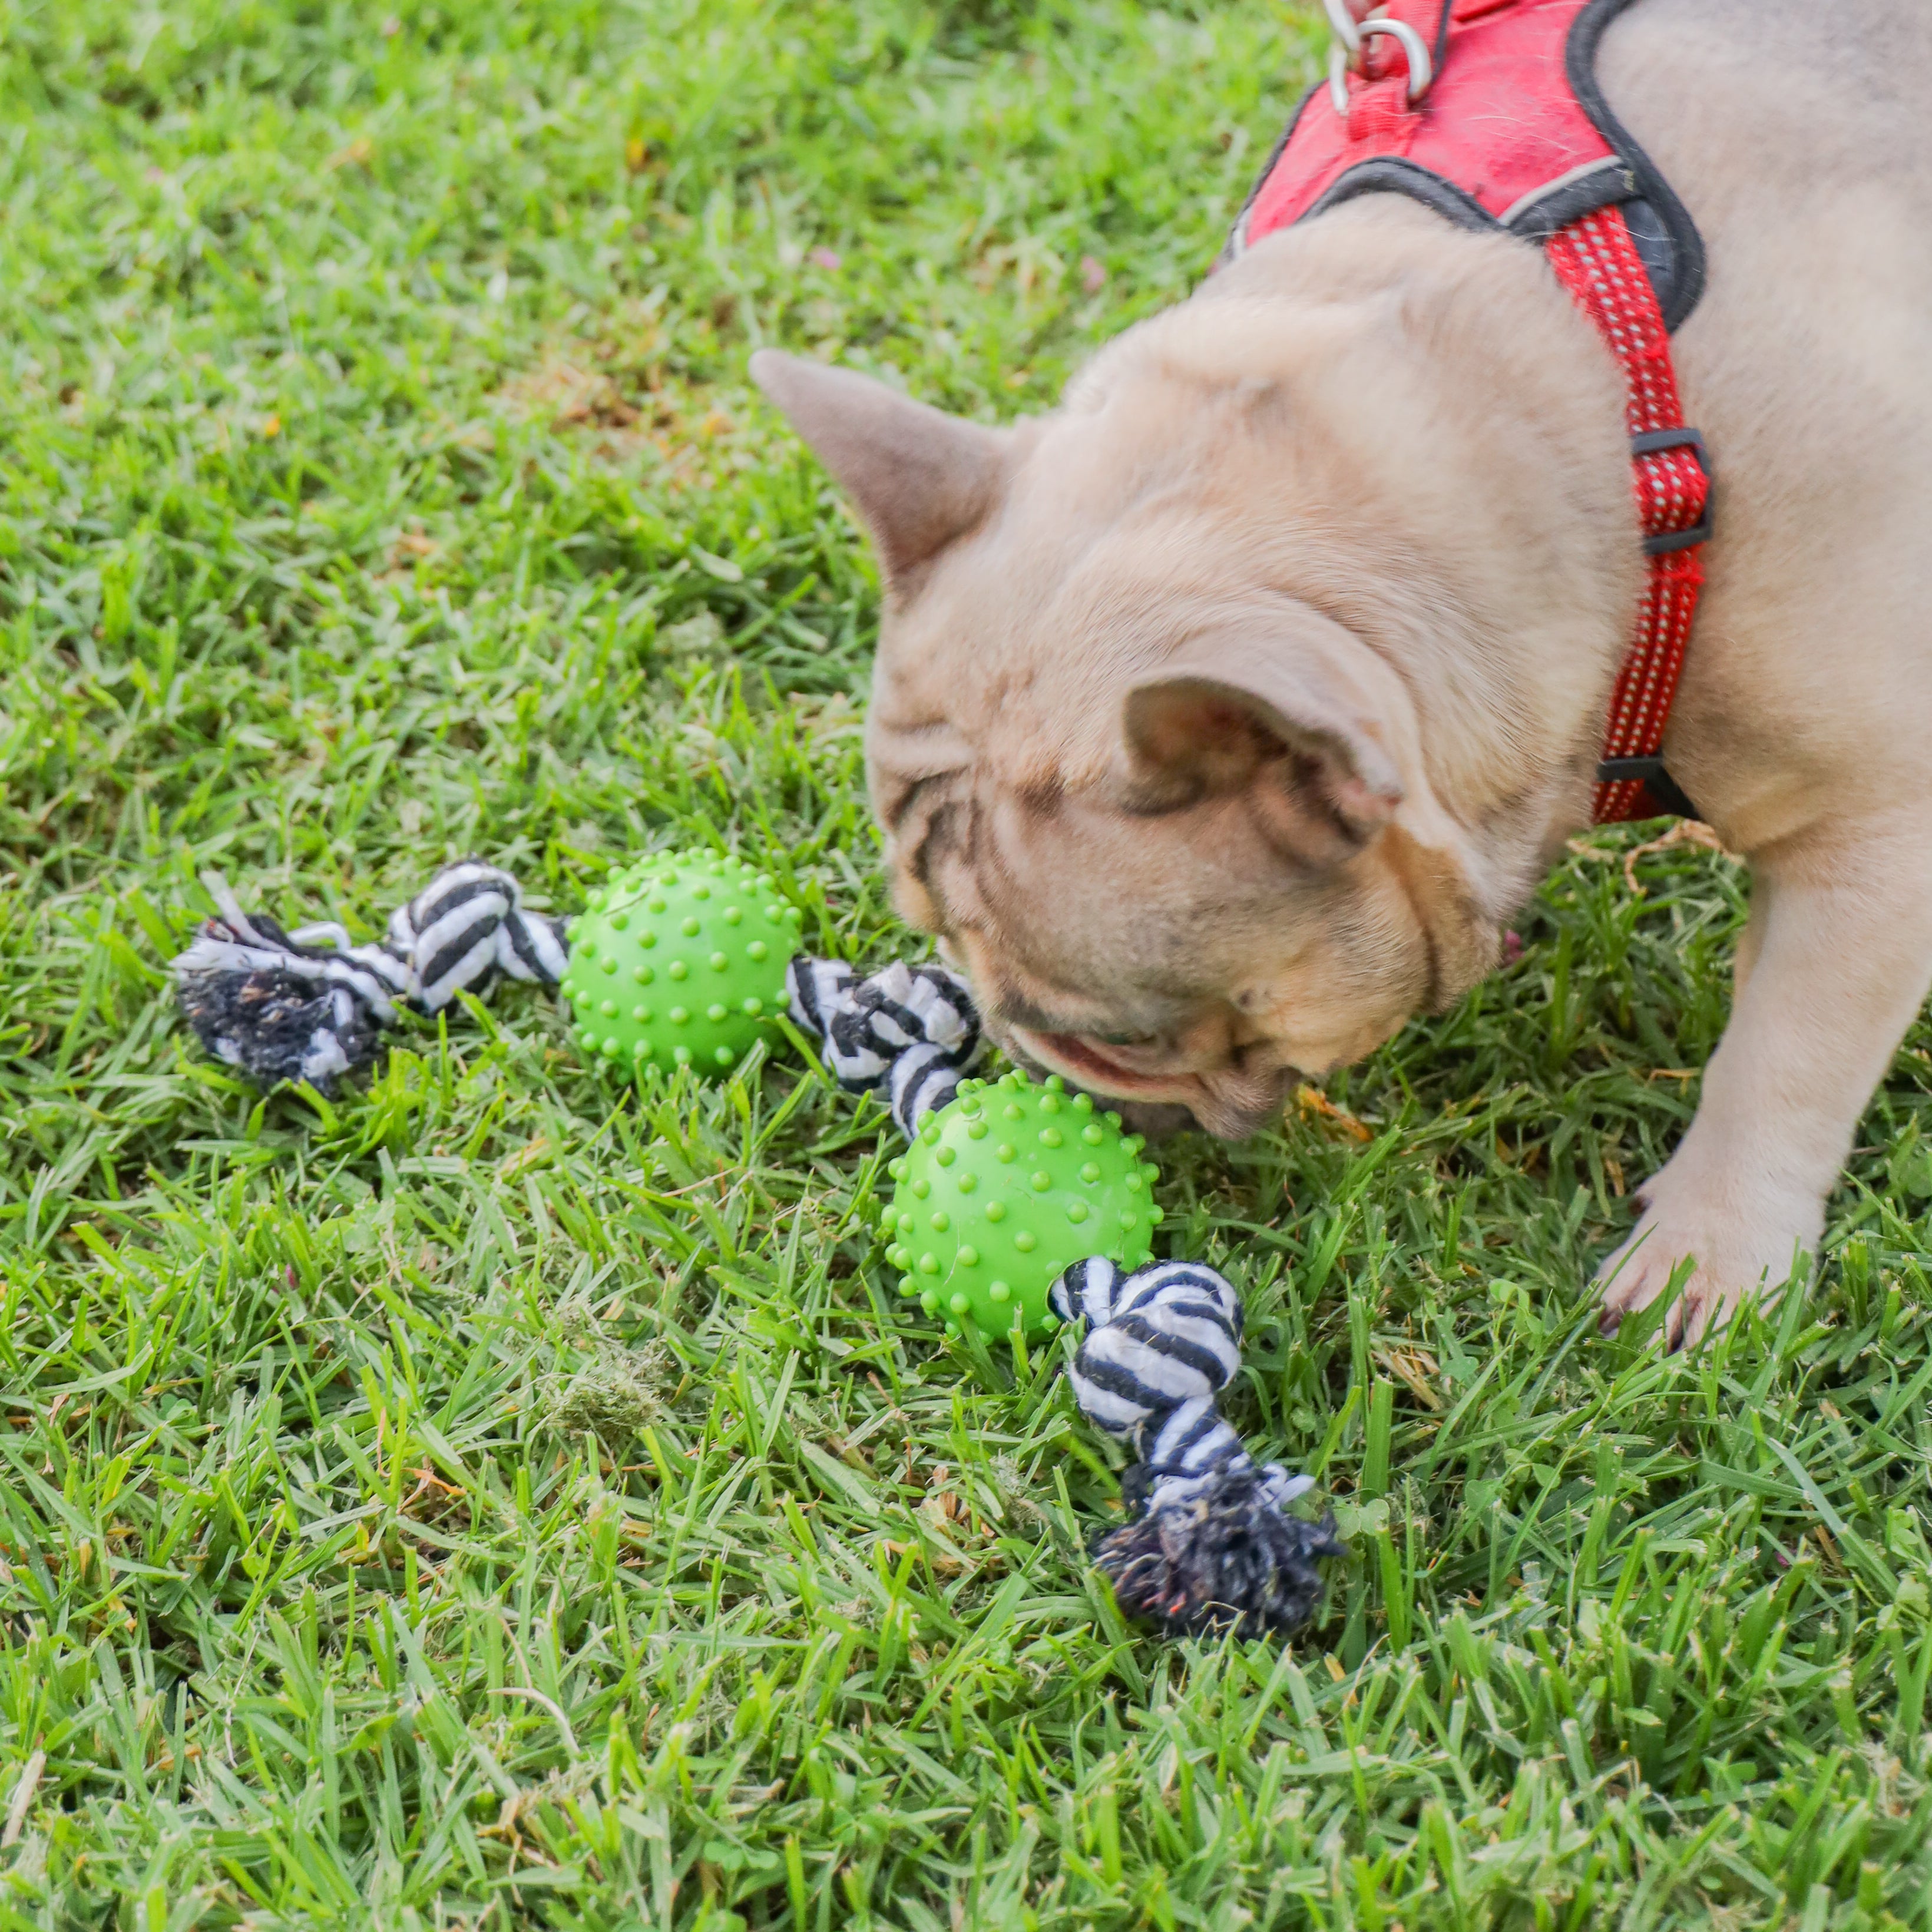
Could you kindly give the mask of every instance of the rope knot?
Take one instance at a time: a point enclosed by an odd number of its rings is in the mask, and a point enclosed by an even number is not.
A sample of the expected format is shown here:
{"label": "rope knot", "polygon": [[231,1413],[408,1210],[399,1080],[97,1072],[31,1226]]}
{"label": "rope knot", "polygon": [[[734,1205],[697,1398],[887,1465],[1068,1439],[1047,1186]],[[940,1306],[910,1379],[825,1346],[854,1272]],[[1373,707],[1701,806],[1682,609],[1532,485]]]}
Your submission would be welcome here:
{"label": "rope knot", "polygon": [[1156,1262],[1129,1274],[1102,1256],[1069,1268],[1048,1292],[1052,1310],[1081,1336],[1069,1376],[1078,1406],[1097,1426],[1128,1444],[1138,1459],[1124,1480],[1124,1493],[1137,1520],[1102,1538],[1094,1553],[1124,1609],[1179,1631],[1234,1625],[1287,1633],[1306,1623],[1318,1602],[1322,1584],[1314,1559],[1345,1553],[1329,1518],[1317,1526],[1288,1514],[1286,1505],[1313,1486],[1312,1478],[1253,1462],[1216,1402],[1239,1370],[1243,1316],[1238,1294],[1222,1275],[1198,1263]]}
{"label": "rope knot", "polygon": [[820,1042],[826,1066],[843,1091],[876,1096],[887,1106],[902,1132],[911,1138],[925,1116],[950,1104],[980,1048],[980,1024],[965,980],[941,965],[897,962],[863,980],[845,963],[800,954],[790,961],[786,976],[791,1018],[801,1030]]}
{"label": "rope knot", "polygon": [[567,962],[563,923],[524,908],[520,886],[507,873],[472,860],[446,866],[416,897],[392,914],[383,941],[356,946],[337,922],[314,923],[288,933],[268,915],[245,913],[218,875],[206,880],[219,910],[172,965],[179,1006],[208,1052],[265,1088],[286,1081],[306,1082],[327,1095],[341,1077],[370,1065],[380,1048],[381,1029],[394,1024],[399,1004],[434,1013],[465,991],[482,993],[497,976],[556,986]]}

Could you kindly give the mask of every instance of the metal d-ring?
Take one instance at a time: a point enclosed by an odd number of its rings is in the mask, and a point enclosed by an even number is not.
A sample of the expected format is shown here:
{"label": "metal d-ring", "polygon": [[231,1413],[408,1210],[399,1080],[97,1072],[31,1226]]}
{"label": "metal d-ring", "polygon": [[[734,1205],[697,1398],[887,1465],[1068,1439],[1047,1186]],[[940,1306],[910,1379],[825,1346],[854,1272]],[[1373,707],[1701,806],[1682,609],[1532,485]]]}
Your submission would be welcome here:
{"label": "metal d-ring", "polygon": [[[1403,21],[1376,16],[1357,24],[1358,41],[1379,34],[1394,37],[1402,47],[1408,65],[1408,77],[1406,98],[1411,108],[1420,104],[1433,81],[1432,62],[1428,47],[1417,30]],[[1338,34],[1337,38],[1331,42],[1329,62],[1329,86],[1331,100],[1337,113],[1346,116],[1350,103],[1344,77],[1353,50],[1345,44]],[[1343,0],[1328,0],[1331,22]]]}

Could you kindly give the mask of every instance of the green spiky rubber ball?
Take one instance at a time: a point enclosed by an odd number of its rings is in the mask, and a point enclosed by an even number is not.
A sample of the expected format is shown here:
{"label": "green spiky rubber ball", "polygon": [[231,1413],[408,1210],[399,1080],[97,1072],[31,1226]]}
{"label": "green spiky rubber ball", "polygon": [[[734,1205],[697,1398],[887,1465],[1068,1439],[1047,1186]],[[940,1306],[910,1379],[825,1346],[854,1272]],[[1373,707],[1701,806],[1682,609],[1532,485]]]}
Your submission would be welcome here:
{"label": "green spiky rubber ball", "polygon": [[716,1075],[735,1065],[786,1009],[785,966],[794,950],[802,914],[778,900],[772,880],[736,859],[688,854],[659,855],[613,874],[569,928],[569,963],[560,988],[572,1004],[572,1028],[585,1054],[628,1074],[686,1065]]}
{"label": "green spiky rubber ball", "polygon": [[1039,1085],[1014,1072],[994,1082],[964,1081],[952,1103],[927,1118],[906,1153],[888,1168],[897,1186],[882,1222],[892,1264],[904,1272],[899,1292],[946,1319],[947,1334],[956,1336],[969,1319],[988,1337],[1010,1335],[1017,1318],[1028,1335],[1056,1326],[1046,1298],[1054,1280],[1074,1262],[1102,1254],[1130,1270],[1152,1259],[1149,1236],[1162,1215],[1151,1196],[1159,1169],[1138,1160],[1143,1138],[1122,1133],[1118,1114],[1097,1112],[1090,1096],[1068,1094],[1058,1076]]}

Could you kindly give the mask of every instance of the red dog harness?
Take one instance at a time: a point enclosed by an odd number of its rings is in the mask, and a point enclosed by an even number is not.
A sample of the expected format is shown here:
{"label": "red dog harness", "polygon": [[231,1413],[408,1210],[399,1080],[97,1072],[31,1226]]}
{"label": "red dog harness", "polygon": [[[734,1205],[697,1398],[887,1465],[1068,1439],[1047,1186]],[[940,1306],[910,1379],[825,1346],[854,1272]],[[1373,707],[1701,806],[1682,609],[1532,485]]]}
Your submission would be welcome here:
{"label": "red dog harness", "polygon": [[1664,769],[1660,748],[1703,578],[1700,549],[1709,534],[1710,466],[1701,435],[1683,422],[1668,337],[1695,306],[1704,280],[1702,245],[1688,212],[1610,111],[1595,80],[1595,54],[1604,29],[1631,0],[1391,0],[1358,22],[1342,0],[1326,0],[1335,33],[1328,83],[1304,98],[1241,214],[1228,246],[1232,256],[1269,233],[1368,192],[1402,192],[1465,226],[1508,232],[1542,245],[1556,275],[1598,329],[1625,375],[1634,484],[1649,566],[1632,646],[1614,689],[1594,808],[1598,823],[1695,811]]}

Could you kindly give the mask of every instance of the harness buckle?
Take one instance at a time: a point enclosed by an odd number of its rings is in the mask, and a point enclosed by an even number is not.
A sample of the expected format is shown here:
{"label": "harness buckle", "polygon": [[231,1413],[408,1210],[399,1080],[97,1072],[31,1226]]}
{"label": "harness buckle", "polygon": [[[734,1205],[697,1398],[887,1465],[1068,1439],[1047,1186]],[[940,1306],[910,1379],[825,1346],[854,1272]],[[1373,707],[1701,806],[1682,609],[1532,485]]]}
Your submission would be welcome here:
{"label": "harness buckle", "polygon": [[1667,771],[1660,755],[1601,759],[1597,766],[1596,780],[1600,787],[1633,782],[1646,788],[1652,800],[1664,813],[1692,820],[1702,818],[1699,810]]}
{"label": "harness buckle", "polygon": [[1696,547],[1710,540],[1713,530],[1712,505],[1714,470],[1703,436],[1696,428],[1684,426],[1640,432],[1630,438],[1632,458],[1677,448],[1690,448],[1706,482],[1705,512],[1697,524],[1687,529],[1646,536],[1642,542],[1645,554],[1652,556],[1671,554]]}

